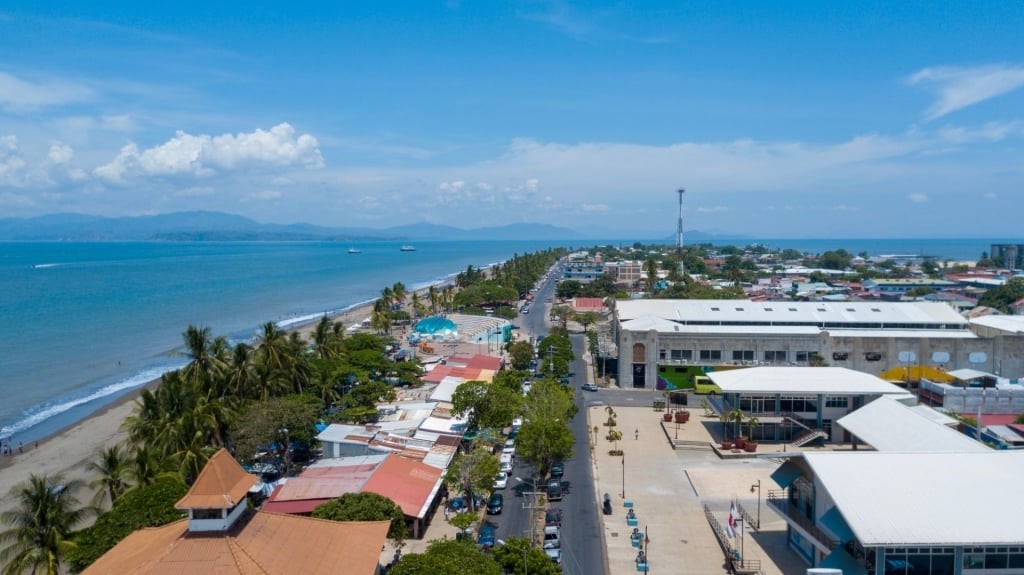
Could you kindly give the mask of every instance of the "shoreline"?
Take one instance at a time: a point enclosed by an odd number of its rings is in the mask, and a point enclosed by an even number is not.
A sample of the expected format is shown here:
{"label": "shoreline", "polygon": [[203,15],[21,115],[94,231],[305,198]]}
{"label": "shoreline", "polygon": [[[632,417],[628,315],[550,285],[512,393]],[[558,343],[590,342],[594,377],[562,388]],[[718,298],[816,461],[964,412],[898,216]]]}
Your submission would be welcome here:
{"label": "shoreline", "polygon": [[[27,481],[30,475],[63,475],[65,479],[81,479],[87,483],[94,478],[85,469],[86,465],[96,457],[98,451],[122,442],[127,435],[121,428],[124,420],[134,412],[135,402],[143,389],[155,389],[162,379],[156,378],[108,403],[102,405],[85,417],[23,447],[20,453],[17,443],[11,445],[12,454],[0,456],[0,512],[10,509],[16,502],[6,495],[16,486]],[[309,337],[320,317],[326,316],[333,321],[341,321],[346,328],[359,324],[371,315],[375,299],[347,306],[338,313],[332,314],[328,311],[312,316],[308,320],[281,327],[286,333],[297,332],[305,338]],[[409,292],[410,297],[414,293],[424,296],[431,288],[452,284],[457,272],[439,280],[420,284],[420,288]],[[484,267],[489,272],[497,263]],[[86,504],[88,497],[83,496],[79,500]]]}

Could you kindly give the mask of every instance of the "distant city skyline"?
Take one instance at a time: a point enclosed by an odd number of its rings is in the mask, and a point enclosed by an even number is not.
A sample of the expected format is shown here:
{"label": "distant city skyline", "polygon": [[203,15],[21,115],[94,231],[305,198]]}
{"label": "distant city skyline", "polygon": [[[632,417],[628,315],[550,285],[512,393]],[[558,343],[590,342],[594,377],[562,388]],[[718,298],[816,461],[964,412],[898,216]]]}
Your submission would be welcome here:
{"label": "distant city skyline", "polygon": [[462,1],[267,5],[226,2],[193,5],[103,2],[68,5],[47,1],[0,10],[0,219],[69,212],[118,217],[205,209],[239,214],[265,223],[381,228],[423,221],[469,228],[525,221],[620,235],[674,231],[679,188],[684,187],[684,231],[766,238],[821,237],[1015,237],[1024,200],[1024,13],[1016,3],[938,5],[930,2],[822,4],[783,2],[758,4],[577,2],[536,0],[489,3]]}

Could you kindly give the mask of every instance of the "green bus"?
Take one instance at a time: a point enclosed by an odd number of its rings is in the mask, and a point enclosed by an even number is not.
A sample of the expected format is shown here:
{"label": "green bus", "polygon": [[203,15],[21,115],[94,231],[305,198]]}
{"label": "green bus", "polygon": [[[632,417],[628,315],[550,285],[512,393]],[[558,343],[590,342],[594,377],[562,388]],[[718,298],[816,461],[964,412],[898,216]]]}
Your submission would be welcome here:
{"label": "green bus", "polygon": [[711,382],[710,378],[705,375],[694,376],[694,390],[696,394],[705,395],[714,395],[721,394],[722,390],[718,386]]}

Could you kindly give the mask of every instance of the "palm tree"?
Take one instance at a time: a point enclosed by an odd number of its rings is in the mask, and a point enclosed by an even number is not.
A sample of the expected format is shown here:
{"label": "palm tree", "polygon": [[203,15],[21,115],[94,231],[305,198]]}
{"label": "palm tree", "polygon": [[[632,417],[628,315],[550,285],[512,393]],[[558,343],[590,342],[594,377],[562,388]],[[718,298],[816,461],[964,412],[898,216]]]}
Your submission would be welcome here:
{"label": "palm tree", "polygon": [[182,370],[182,374],[185,379],[198,389],[204,389],[212,383],[215,377],[219,376],[224,367],[217,352],[227,343],[220,341],[215,344],[210,335],[210,328],[206,327],[200,328],[190,324],[183,334],[185,346],[185,355],[191,360]]}
{"label": "palm tree", "polygon": [[424,305],[422,300],[417,292],[414,292],[411,297],[411,305],[413,310],[416,317],[421,317],[426,315],[426,306]]}
{"label": "palm tree", "polygon": [[226,386],[237,399],[246,399],[252,392],[255,377],[252,362],[252,355],[250,346],[245,343],[238,343],[233,350],[231,362],[225,374]]}
{"label": "palm tree", "polygon": [[154,452],[148,448],[143,446],[136,448],[127,463],[126,475],[130,478],[135,485],[130,489],[134,489],[151,485],[159,478],[168,474],[162,467]]}
{"label": "palm tree", "polygon": [[335,354],[335,332],[333,329],[333,323],[325,315],[317,324],[313,333],[313,340],[317,357],[321,359],[331,359]]}
{"label": "palm tree", "polygon": [[104,498],[108,497],[111,505],[126,491],[129,485],[127,481],[128,459],[125,452],[120,446],[115,445],[101,451],[98,459],[87,464],[86,469],[96,473],[98,477],[90,483],[88,487],[97,490],[92,504],[97,507],[102,506]]}
{"label": "palm tree", "polygon": [[440,301],[440,296],[434,285],[430,285],[428,289],[428,298],[430,305],[431,313],[437,315]]}
{"label": "palm tree", "polygon": [[11,490],[10,497],[17,502],[16,507],[0,514],[0,522],[10,527],[0,534],[0,544],[7,544],[0,552],[0,562],[6,565],[2,573],[6,575],[19,575],[29,571],[34,574],[57,575],[61,570],[61,563],[68,552],[75,546],[70,538],[74,528],[85,516],[88,509],[81,506],[73,493],[84,486],[81,480],[65,481],[62,477],[31,474],[27,482],[16,486]]}
{"label": "palm tree", "polygon": [[408,295],[407,289],[402,282],[396,282],[391,289],[393,296],[395,302],[396,302],[404,309],[405,301]]}
{"label": "palm tree", "polygon": [[644,265],[644,270],[646,274],[646,283],[645,281],[646,290],[649,294],[653,294],[655,285],[657,281],[657,274],[658,268],[656,260],[653,258],[648,258]]}
{"label": "palm tree", "polygon": [[268,322],[262,325],[262,333],[259,337],[259,342],[257,346],[256,351],[259,360],[274,369],[283,369],[289,364],[289,348],[286,333],[280,329],[276,323],[272,322]]}

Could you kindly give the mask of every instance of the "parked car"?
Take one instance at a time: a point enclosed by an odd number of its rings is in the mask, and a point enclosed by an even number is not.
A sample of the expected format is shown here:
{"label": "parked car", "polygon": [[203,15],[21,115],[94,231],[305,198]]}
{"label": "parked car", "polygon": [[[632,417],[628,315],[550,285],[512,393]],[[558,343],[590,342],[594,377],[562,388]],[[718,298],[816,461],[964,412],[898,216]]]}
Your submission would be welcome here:
{"label": "parked car", "polygon": [[560,548],[560,527],[556,526],[547,526],[544,528],[543,549],[556,549]]}
{"label": "parked car", "polygon": [[495,479],[493,487],[496,489],[504,489],[507,487],[508,479],[508,474],[505,472],[499,472]]}
{"label": "parked car", "polygon": [[500,514],[503,509],[503,495],[498,493],[493,493],[488,502],[486,510],[487,514],[493,515]]}
{"label": "parked car", "polygon": [[562,522],[562,513],[561,509],[555,508],[548,508],[545,513],[545,526],[561,526]]}
{"label": "parked car", "polygon": [[515,452],[515,439],[508,438],[505,443],[502,452],[504,454],[510,454],[514,456]]}
{"label": "parked car", "polygon": [[563,493],[561,482],[557,479],[553,479],[547,483],[547,496],[549,501],[558,501],[562,499]]}
{"label": "parked car", "polygon": [[559,548],[549,548],[543,550],[551,560],[556,564],[560,564],[561,560],[561,554]]}
{"label": "parked car", "polygon": [[496,541],[495,530],[494,526],[485,523],[480,529],[478,533],[478,544],[484,547],[493,547]]}
{"label": "parked car", "polygon": [[[450,500],[449,507],[452,511],[459,512],[467,510],[467,502],[465,496],[458,496]],[[475,504],[475,508],[478,508],[485,504],[482,497],[476,494],[473,495],[473,500]]]}
{"label": "parked car", "polygon": [[588,391],[594,391],[594,392],[598,391],[598,388],[596,384],[592,383],[586,383],[581,386],[581,390]]}
{"label": "parked car", "polygon": [[560,480],[564,473],[564,464],[561,462],[556,462],[551,465],[550,475],[552,478],[556,478]]}

